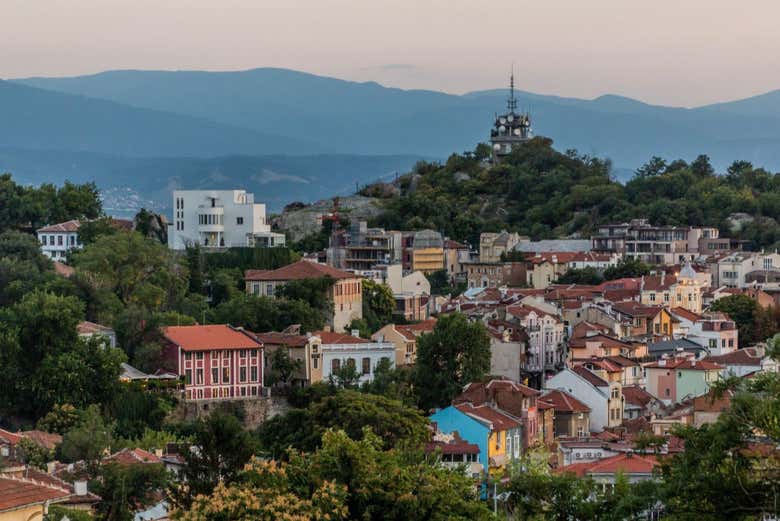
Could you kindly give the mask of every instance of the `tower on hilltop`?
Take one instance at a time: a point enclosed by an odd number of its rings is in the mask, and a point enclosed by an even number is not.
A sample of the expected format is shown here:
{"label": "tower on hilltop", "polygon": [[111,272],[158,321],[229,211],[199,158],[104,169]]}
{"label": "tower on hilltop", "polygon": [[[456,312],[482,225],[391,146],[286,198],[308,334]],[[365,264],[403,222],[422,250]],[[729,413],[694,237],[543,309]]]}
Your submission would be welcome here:
{"label": "tower on hilltop", "polygon": [[512,71],[510,78],[510,89],[509,96],[507,100],[507,113],[500,115],[496,115],[494,125],[490,133],[490,140],[492,148],[492,154],[493,162],[499,162],[502,157],[508,155],[516,146],[530,139],[532,135],[530,113],[517,113],[517,101],[514,94],[514,75]]}

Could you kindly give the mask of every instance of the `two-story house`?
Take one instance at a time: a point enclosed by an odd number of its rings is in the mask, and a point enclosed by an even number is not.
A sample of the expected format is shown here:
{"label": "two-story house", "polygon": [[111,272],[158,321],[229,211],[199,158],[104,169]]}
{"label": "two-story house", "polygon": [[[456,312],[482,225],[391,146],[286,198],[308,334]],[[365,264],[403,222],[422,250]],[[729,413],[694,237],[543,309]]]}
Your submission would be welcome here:
{"label": "two-story house", "polygon": [[554,437],[584,437],[589,435],[590,431],[590,416],[591,408],[573,396],[561,390],[551,390],[544,393],[538,400],[540,404],[543,403],[547,404],[554,409]]}
{"label": "two-story house", "polygon": [[351,366],[357,370],[359,377],[359,383],[369,382],[373,380],[376,368],[384,359],[393,367],[396,359],[396,346],[390,342],[360,338],[357,331],[353,331],[349,334],[329,331],[319,331],[312,334],[318,338],[313,341],[311,353],[312,360],[311,367],[311,376],[312,382],[327,381],[336,376],[342,368]]}
{"label": "two-story house", "polygon": [[575,397],[590,408],[590,427],[592,431],[597,432],[601,431],[606,427],[612,427],[619,426],[623,419],[623,401],[620,382],[608,382],[581,365],[570,368],[564,369],[545,382],[545,389],[554,390],[561,390]]}
{"label": "two-story house", "polygon": [[344,331],[349,323],[362,317],[362,278],[352,273],[336,269],[326,265],[304,260],[301,260],[274,270],[246,270],[244,276],[246,290],[248,294],[273,298],[279,289],[290,281],[327,278],[333,280],[333,285],[328,289],[327,298],[332,310],[328,318],[330,327],[335,331]]}
{"label": "two-story house", "polygon": [[708,392],[712,384],[718,379],[723,366],[707,360],[696,360],[690,357],[677,357],[673,358],[664,358],[644,366],[646,374],[646,390],[652,395],[657,397],[667,405],[678,403],[685,399],[702,395]]}
{"label": "two-story house", "polygon": [[395,366],[414,365],[417,353],[417,341],[418,337],[426,333],[432,332],[436,323],[436,319],[429,319],[425,321],[413,324],[387,324],[371,336],[374,341],[381,342],[391,342],[395,347]]}
{"label": "two-story house", "polygon": [[263,376],[263,345],[255,336],[243,330],[227,325],[164,326],[161,331],[165,343],[162,351],[164,368],[184,378],[185,399],[190,400],[207,400],[253,398],[261,396],[264,383]]}
{"label": "two-story house", "polygon": [[702,309],[702,283],[690,263],[686,263],[677,276],[668,275],[664,272],[659,275],[642,277],[640,287],[640,301],[644,304],[650,306],[681,307],[696,313],[700,313]]}
{"label": "two-story house", "polygon": [[78,234],[81,223],[77,219],[42,227],[36,231],[41,247],[41,252],[48,258],[59,261],[65,261],[69,252],[83,247],[78,238]]}
{"label": "two-story house", "polygon": [[707,349],[711,355],[720,355],[734,352],[738,347],[738,330],[735,323],[727,314],[718,312],[699,314],[694,313],[682,308],[671,308],[671,313],[679,323],[678,328],[678,335],[698,344]]}

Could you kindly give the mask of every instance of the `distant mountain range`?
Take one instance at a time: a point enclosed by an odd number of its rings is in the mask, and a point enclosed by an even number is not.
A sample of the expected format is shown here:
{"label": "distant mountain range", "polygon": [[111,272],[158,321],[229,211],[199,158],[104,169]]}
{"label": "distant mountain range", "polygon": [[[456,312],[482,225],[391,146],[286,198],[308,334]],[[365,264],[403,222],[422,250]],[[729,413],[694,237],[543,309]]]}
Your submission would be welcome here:
{"label": "distant mountain range", "polygon": [[[445,158],[451,153],[471,149],[486,138],[494,115],[505,107],[506,88],[459,95],[430,91],[388,88],[372,82],[358,83],[282,69],[265,68],[238,72],[162,71],[114,71],[69,78],[34,78],[0,81],[0,148],[0,170],[9,170],[32,181],[90,175],[102,186],[116,186],[119,181],[163,192],[175,181],[185,187],[212,184],[215,171],[244,187],[260,174],[260,191],[285,200],[311,200],[332,186],[368,182],[397,169],[408,168],[418,157]],[[687,109],[647,104],[612,94],[589,100],[517,92],[519,107],[532,113],[534,133],[551,137],[559,150],[575,148],[584,153],[612,159],[617,176],[624,177],[654,155],[691,160],[700,153],[708,154],[720,171],[737,158],[775,170],[780,169],[780,90],[747,99]]]}

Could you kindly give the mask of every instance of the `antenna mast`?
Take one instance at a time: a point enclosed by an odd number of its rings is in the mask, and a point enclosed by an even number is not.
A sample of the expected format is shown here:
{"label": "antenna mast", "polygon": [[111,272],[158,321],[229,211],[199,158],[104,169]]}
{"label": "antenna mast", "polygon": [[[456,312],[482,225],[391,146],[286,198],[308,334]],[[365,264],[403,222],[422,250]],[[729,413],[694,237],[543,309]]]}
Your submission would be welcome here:
{"label": "antenna mast", "polygon": [[510,92],[507,104],[508,111],[511,113],[514,113],[517,106],[517,101],[514,95],[514,80],[513,65],[510,76]]}

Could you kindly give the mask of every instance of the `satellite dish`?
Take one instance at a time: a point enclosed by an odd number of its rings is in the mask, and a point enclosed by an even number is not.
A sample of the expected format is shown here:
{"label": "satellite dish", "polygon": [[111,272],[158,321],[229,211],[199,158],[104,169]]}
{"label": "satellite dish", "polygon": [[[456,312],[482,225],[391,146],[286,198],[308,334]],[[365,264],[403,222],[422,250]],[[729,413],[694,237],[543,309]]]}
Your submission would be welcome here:
{"label": "satellite dish", "polygon": [[499,120],[499,121],[502,125],[506,123],[506,118],[502,117]]}
{"label": "satellite dish", "polygon": [[504,125],[502,125],[499,127],[499,131],[502,133],[505,132],[506,128]]}
{"label": "satellite dish", "polygon": [[521,132],[521,130],[520,129],[516,129],[515,128],[514,133],[516,136],[520,136]]}
{"label": "satellite dish", "polygon": [[513,115],[509,115],[507,118],[508,121],[511,122],[514,120],[514,116]]}

